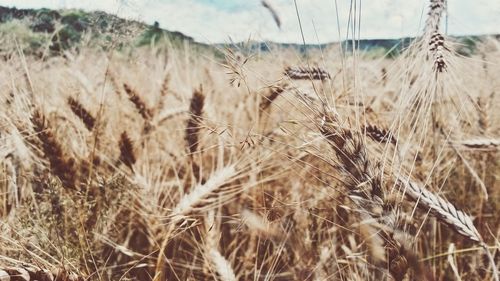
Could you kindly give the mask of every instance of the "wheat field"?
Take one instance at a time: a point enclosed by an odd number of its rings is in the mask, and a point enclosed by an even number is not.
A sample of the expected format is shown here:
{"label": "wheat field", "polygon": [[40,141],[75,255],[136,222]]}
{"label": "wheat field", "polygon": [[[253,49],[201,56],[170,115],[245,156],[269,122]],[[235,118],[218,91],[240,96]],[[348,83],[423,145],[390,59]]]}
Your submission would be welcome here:
{"label": "wheat field", "polygon": [[267,53],[256,53],[243,47],[220,49],[224,58],[196,51],[187,44],[180,47],[151,46],[127,51],[84,47],[55,56],[40,57],[27,54],[14,46],[0,60],[0,220],[0,280],[409,280],[497,280],[500,257],[500,188],[499,183],[500,105],[500,40],[491,38],[480,43],[476,54],[466,57],[454,51],[460,46],[440,31],[441,1],[432,1],[423,32],[398,58],[374,57],[360,50],[347,50],[340,44],[303,55],[289,49],[274,49]]}

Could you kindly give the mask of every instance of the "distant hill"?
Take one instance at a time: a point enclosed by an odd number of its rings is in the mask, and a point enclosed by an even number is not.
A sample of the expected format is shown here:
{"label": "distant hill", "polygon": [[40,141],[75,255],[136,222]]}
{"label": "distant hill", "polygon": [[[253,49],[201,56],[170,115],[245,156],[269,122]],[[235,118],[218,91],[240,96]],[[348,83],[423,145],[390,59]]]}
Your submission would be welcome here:
{"label": "distant hill", "polygon": [[[315,51],[324,50],[332,48],[338,48],[341,43],[344,51],[348,53],[353,50],[353,44],[356,44],[355,48],[362,52],[371,53],[375,56],[397,57],[404,49],[406,49],[415,38],[408,37],[399,39],[365,39],[353,41],[349,40],[338,42],[322,44],[295,44],[287,43],[265,42],[242,42],[231,45],[232,48],[241,50],[266,52],[281,49],[291,49],[299,52],[305,54],[311,51]],[[476,52],[477,44],[489,38],[494,38],[500,41],[500,35],[481,35],[479,36],[451,36],[456,43],[456,50],[460,55],[469,56]],[[218,44],[219,47],[228,47],[224,44]]]}
{"label": "distant hill", "polygon": [[[158,23],[151,25],[136,21],[124,19],[108,13],[98,11],[92,12],[87,12],[80,10],[21,9],[4,7],[0,6],[0,35],[4,40],[10,36],[15,36],[16,41],[26,53],[38,55],[47,54],[56,54],[67,49],[78,48],[83,44],[104,48],[118,48],[135,47],[149,45],[181,46],[186,43],[200,50],[215,53],[218,57],[223,55],[217,50],[226,47],[237,49],[244,47],[244,51],[258,51],[265,52],[275,49],[292,49],[305,54],[309,51],[323,49],[338,45],[340,43],[333,43],[316,45],[288,44],[272,42],[264,42],[238,43],[229,45],[223,44],[209,45],[197,42],[192,38],[180,32],[174,32],[162,29]],[[408,37],[401,39],[381,39],[356,41],[360,50],[393,57],[398,55],[413,39]],[[466,36],[455,38],[462,45],[458,51],[466,56],[474,53],[477,43],[487,36]],[[4,42],[0,47],[0,53],[13,50],[13,45]],[[344,50],[352,50],[352,41],[343,41]],[[5,42],[14,42],[12,39]],[[500,39],[499,35],[495,36]]]}
{"label": "distant hill", "polygon": [[[83,43],[104,48],[122,48],[128,46],[133,47],[167,42],[172,45],[178,45],[187,42],[191,45],[201,49],[212,50],[212,46],[196,42],[190,37],[178,32],[173,32],[162,29],[157,23],[150,25],[137,21],[124,19],[108,13],[98,11],[92,12],[87,12],[80,10],[21,9],[0,6],[0,36],[5,37],[16,35],[16,40],[21,40],[20,44],[24,47],[24,51],[34,53],[38,52],[37,48],[47,45],[53,54],[71,48],[76,48]],[[5,51],[11,46],[3,44],[0,48],[0,52]]]}

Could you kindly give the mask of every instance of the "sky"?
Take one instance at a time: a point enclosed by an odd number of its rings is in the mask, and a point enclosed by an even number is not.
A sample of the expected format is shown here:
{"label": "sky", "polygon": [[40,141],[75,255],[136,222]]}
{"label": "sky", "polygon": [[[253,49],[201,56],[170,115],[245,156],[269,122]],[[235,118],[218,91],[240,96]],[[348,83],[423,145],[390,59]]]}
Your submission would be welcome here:
{"label": "sky", "polygon": [[[0,5],[21,8],[79,8],[87,10],[101,10],[123,17],[143,21],[151,24],[155,21],[159,22],[161,27],[173,31],[179,31],[202,43],[223,43],[243,41],[250,39],[261,41],[267,40],[286,43],[302,43],[303,40],[295,7],[294,0],[268,0],[279,14],[282,22],[281,28],[277,27],[269,11],[262,6],[260,0],[84,0],[0,0]],[[421,32],[429,0],[296,0],[305,41],[310,44],[333,42],[346,39],[350,5],[351,1],[357,3],[357,11],[361,13],[359,29],[361,38],[373,39],[397,38],[417,35]],[[448,0],[448,35],[474,35],[500,33],[500,0]]]}

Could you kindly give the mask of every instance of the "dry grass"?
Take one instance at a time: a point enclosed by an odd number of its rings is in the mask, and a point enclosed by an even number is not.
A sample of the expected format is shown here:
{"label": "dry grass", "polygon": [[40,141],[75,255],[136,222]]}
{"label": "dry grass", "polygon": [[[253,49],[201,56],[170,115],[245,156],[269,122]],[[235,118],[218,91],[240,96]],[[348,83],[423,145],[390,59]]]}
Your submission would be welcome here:
{"label": "dry grass", "polygon": [[[0,91],[0,140],[0,231],[0,280],[17,267],[24,274],[30,270],[50,280],[146,280],[497,280],[492,265],[499,266],[500,200],[498,147],[500,116],[496,107],[500,82],[493,74],[500,71],[500,43],[492,39],[483,43],[477,57],[468,58],[455,55],[453,42],[438,33],[443,1],[433,1],[423,35],[398,59],[368,59],[361,53],[346,55],[336,48],[310,55],[306,62],[287,49],[240,59],[232,50],[224,63],[185,50],[171,49],[168,54],[145,48],[127,52],[81,49],[70,58],[50,57],[44,60],[15,53],[0,63],[1,86]],[[323,65],[319,68],[291,68],[287,65]],[[54,279],[54,269],[66,276]]]}

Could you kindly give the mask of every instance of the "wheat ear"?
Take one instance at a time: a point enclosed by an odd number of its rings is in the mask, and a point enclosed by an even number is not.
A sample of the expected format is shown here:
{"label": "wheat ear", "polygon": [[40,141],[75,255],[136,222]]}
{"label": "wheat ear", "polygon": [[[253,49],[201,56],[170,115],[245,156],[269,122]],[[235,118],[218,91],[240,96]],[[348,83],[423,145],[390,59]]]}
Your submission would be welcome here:
{"label": "wheat ear", "polygon": [[119,145],[120,151],[120,155],[119,160],[133,171],[133,165],[135,164],[136,160],[136,156],[135,156],[133,144],[125,130],[121,135],[120,138]]}
{"label": "wheat ear", "polygon": [[65,157],[65,154],[60,144],[52,132],[43,115],[36,109],[31,118],[31,121],[36,135],[41,143],[41,147],[45,157],[49,160],[51,172],[60,179],[64,186],[70,188],[76,188],[77,171],[76,171],[74,159]]}
{"label": "wheat ear", "polygon": [[331,77],[329,73],[325,70],[324,70],[319,67],[286,67],[284,73],[287,76],[291,79],[298,80],[308,79],[315,80],[324,80],[331,79]]}
{"label": "wheat ear", "polygon": [[287,84],[282,86],[273,86],[269,88],[269,92],[264,98],[261,102],[259,106],[260,110],[263,111],[270,107],[273,101],[277,99],[279,95],[281,95],[286,89]]}
{"label": "wheat ear", "polygon": [[360,135],[340,125],[336,116],[328,112],[324,112],[322,121],[319,127],[321,133],[326,138],[333,149],[340,164],[342,171],[348,178],[343,182],[347,185],[349,197],[356,205],[360,211],[360,215],[363,220],[372,221],[379,221],[387,228],[388,232],[381,230],[379,235],[383,237],[389,267],[389,271],[395,280],[399,281],[403,279],[409,268],[404,249],[401,245],[393,236],[390,232],[394,230],[393,223],[388,219],[391,215],[392,208],[386,208],[388,205],[385,198],[385,193],[382,185],[381,174],[377,173],[366,152],[363,141]]}
{"label": "wheat ear", "polygon": [[395,174],[397,181],[403,189],[403,190],[410,198],[419,203],[419,208],[426,209],[430,209],[440,220],[444,222],[457,232],[473,241],[480,242],[483,240],[474,225],[471,218],[464,212],[456,208],[452,203],[428,190],[420,184],[405,178],[399,174]]}
{"label": "wheat ear", "polygon": [[134,104],[138,112],[143,118],[143,119],[147,121],[151,118],[152,114],[150,109],[146,106],[146,104],[138,94],[138,93],[125,83],[123,85],[124,89],[128,96],[130,101]]}
{"label": "wheat ear", "polygon": [[368,124],[370,125],[365,126],[365,130],[368,136],[373,140],[377,142],[384,143],[390,143],[394,145],[398,144],[396,139],[392,133],[386,129],[384,129],[380,128],[375,125]]}
{"label": "wheat ear", "polygon": [[262,0],[261,2],[262,6],[269,10],[275,22],[279,29],[280,27],[281,29],[281,21],[276,9],[273,6],[269,1],[270,0]]}
{"label": "wheat ear", "polygon": [[85,109],[82,104],[75,99],[69,96],[68,100],[68,104],[70,108],[75,115],[80,118],[80,119],[84,124],[86,128],[91,132],[94,127],[95,123],[95,119],[90,113],[90,112]]}
{"label": "wheat ear", "polygon": [[179,223],[183,221],[185,217],[196,210],[200,210],[199,206],[210,204],[209,196],[222,192],[222,187],[233,177],[238,173],[234,165],[229,165],[215,172],[204,184],[200,184],[193,188],[191,192],[183,196],[178,203],[173,209],[170,215],[171,220],[160,248],[156,265],[156,273],[159,279],[155,280],[166,280],[166,274],[164,269],[164,263],[169,260],[165,256],[167,247],[169,243],[171,234],[172,234]]}
{"label": "wheat ear", "polygon": [[443,198],[429,191],[419,184],[415,182],[405,179],[400,175],[396,174],[397,181],[404,189],[409,197],[418,202],[420,208],[430,209],[440,220],[448,225],[458,233],[473,241],[478,242],[485,251],[493,270],[493,276],[495,281],[499,281],[499,274],[493,257],[489,251],[481,236],[475,227],[470,217],[464,212],[457,209],[454,205]]}
{"label": "wheat ear", "polygon": [[215,221],[215,212],[211,209],[205,217],[206,239],[206,250],[205,250],[207,258],[210,263],[215,269],[221,281],[234,281],[238,280],[234,271],[230,263],[218,249],[219,240],[220,232],[218,225]]}
{"label": "wheat ear", "polygon": [[237,171],[234,165],[230,165],[225,167],[220,170],[215,172],[204,184],[199,184],[193,188],[191,192],[183,196],[177,205],[173,209],[171,215],[175,218],[179,218],[185,216],[194,210],[201,205],[207,204],[208,197],[211,195],[221,191],[221,189],[227,182],[230,179],[236,175]]}
{"label": "wheat ear", "polygon": [[497,149],[500,145],[500,141],[499,139],[495,139],[489,138],[491,139],[485,138],[474,138],[476,139],[471,139],[460,141],[460,144],[468,148],[474,149],[493,150]]}
{"label": "wheat ear", "polygon": [[199,140],[199,136],[198,136],[200,128],[201,117],[203,113],[204,101],[205,98],[203,94],[201,86],[200,89],[194,91],[190,102],[190,106],[189,110],[190,114],[190,118],[187,123],[186,128],[186,134],[185,138],[188,146],[188,149],[191,154],[197,151],[198,144]]}
{"label": "wheat ear", "polygon": [[208,250],[208,256],[211,262],[214,266],[216,270],[219,275],[221,281],[235,281],[239,279],[237,279],[229,261],[216,249],[212,248]]}

